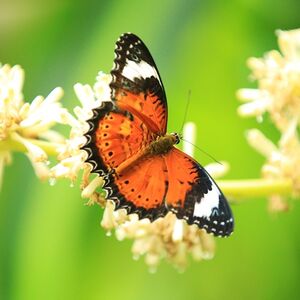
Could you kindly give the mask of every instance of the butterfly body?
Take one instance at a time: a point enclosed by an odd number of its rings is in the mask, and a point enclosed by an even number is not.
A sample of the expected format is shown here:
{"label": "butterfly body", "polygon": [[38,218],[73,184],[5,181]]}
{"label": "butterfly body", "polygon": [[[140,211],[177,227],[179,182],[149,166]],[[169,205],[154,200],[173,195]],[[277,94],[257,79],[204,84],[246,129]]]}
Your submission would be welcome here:
{"label": "butterfly body", "polygon": [[166,130],[167,126],[167,100],[160,76],[150,52],[141,40],[135,35],[128,33],[121,36],[116,45],[116,51],[115,66],[111,72],[112,80],[110,84],[112,101],[107,101],[93,111],[93,117],[88,121],[89,129],[86,134],[87,142],[82,148],[88,153],[87,161],[93,166],[93,172],[103,176],[105,183],[103,187],[107,192],[107,198],[114,201],[116,209],[125,208],[128,213],[136,213],[141,218],[147,218],[151,221],[164,216],[171,210],[178,218],[186,220],[188,224],[195,224],[209,233],[219,236],[229,236],[233,230],[233,219],[230,207],[226,199],[214,181],[200,164],[174,146],[180,142],[179,134],[174,133],[168,134]]}
{"label": "butterfly body", "polygon": [[172,149],[173,145],[178,144],[179,140],[178,139],[178,135],[176,134],[167,134],[163,136],[158,136],[156,140],[152,142],[151,143],[148,147],[145,152],[150,154],[155,155],[165,154],[168,152]]}

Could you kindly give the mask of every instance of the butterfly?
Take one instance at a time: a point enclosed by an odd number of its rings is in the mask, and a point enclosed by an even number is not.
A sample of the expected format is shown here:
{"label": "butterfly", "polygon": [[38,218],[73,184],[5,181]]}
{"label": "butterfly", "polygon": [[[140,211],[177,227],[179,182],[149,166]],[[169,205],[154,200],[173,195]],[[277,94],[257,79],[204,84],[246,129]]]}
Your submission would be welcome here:
{"label": "butterfly", "polygon": [[140,38],[131,33],[124,33],[116,42],[114,66],[111,72],[112,79],[110,84],[111,94],[111,101],[103,101],[101,106],[93,110],[93,117],[87,121],[90,129],[84,134],[88,142],[81,148],[88,154],[86,161],[92,165],[92,171],[105,179],[103,188],[106,192],[106,198],[114,201],[116,210],[124,208],[128,214],[136,213],[140,219],[148,218],[151,222],[172,212],[180,219],[184,219],[189,224],[195,224],[200,228],[216,236],[226,237],[232,233],[234,225],[233,216],[229,205],[225,197],[213,179],[201,165],[191,157],[174,146],[180,142],[180,136],[176,133],[168,134],[166,130],[168,114],[167,100],[162,81],[154,61],[149,51]]}

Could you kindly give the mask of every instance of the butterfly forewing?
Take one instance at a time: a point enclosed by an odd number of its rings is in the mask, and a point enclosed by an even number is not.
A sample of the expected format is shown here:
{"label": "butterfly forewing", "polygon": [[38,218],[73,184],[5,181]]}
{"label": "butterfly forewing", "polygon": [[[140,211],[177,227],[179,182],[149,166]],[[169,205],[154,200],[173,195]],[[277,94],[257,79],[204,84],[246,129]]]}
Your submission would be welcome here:
{"label": "butterfly forewing", "polygon": [[101,106],[93,111],[94,117],[88,121],[90,128],[89,130],[85,135],[88,141],[83,148],[89,155],[88,162],[92,164],[95,172],[103,175],[110,173],[123,166],[125,162],[138,156],[141,149],[147,147],[154,138],[154,135],[140,119],[132,116],[129,112],[119,109],[111,102],[103,102]]}
{"label": "butterfly forewing", "polygon": [[135,114],[148,125],[149,128],[156,134],[161,135],[166,133],[167,117],[167,103],[164,88],[158,71],[154,61],[149,51],[143,42],[134,34],[124,33],[119,39],[116,44],[114,66],[113,70],[111,71],[112,81],[110,85],[112,92],[112,99],[116,102],[118,106]]}

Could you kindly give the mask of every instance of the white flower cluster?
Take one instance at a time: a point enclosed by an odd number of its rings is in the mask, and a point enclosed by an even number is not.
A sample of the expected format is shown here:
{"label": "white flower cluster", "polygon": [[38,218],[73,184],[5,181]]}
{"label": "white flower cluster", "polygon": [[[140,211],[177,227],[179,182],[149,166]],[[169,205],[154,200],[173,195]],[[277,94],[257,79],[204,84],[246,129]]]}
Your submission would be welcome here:
{"label": "white flower cluster", "polygon": [[[85,121],[92,117],[92,109],[100,106],[103,101],[110,101],[110,91],[109,84],[111,80],[110,75],[99,72],[96,82],[93,88],[89,84],[84,85],[77,83],[74,87],[75,92],[81,104],[81,107],[77,106],[74,109],[74,113],[76,117],[72,119],[70,135],[65,144],[59,151],[58,159],[60,162],[51,169],[50,177],[54,179],[63,177],[68,178],[73,182],[75,181],[81,169],[85,170],[82,188],[89,184],[89,180],[88,180],[90,168],[87,164],[83,164],[86,158],[86,153],[80,149],[86,141],[84,134],[88,129],[88,125]],[[86,198],[94,197],[97,193],[93,193]],[[86,192],[82,195],[86,196]]]}
{"label": "white flower cluster", "polygon": [[149,268],[149,272],[154,272],[159,264],[161,259],[165,259],[172,263],[179,271],[184,270],[188,262],[189,253],[193,259],[199,261],[205,259],[210,259],[214,257],[215,243],[213,237],[201,230],[195,225],[189,225],[183,220],[178,220],[173,213],[168,213],[164,218],[160,218],[151,223],[148,219],[139,220],[136,214],[127,215],[125,210],[114,211],[114,202],[108,201],[106,206],[101,224],[108,232],[109,236],[112,229],[115,229],[115,233],[118,240],[133,239],[132,253],[134,259],[138,259],[142,256],[145,256],[145,261]]}
{"label": "white flower cluster", "polygon": [[[252,76],[258,83],[258,89],[242,89],[238,91],[238,98],[244,102],[238,109],[238,113],[242,116],[256,116],[262,122],[264,113],[268,113],[270,118],[281,134],[281,137],[276,145],[257,129],[248,130],[247,138],[251,146],[266,157],[266,162],[262,169],[262,173],[265,178],[276,179],[290,178],[293,182],[294,194],[299,196],[300,190],[300,142],[298,134],[300,119],[300,29],[288,31],[277,31],[279,47],[281,52],[274,50],[269,52],[262,58],[250,58],[248,64],[252,72]],[[288,210],[287,203],[284,198],[277,195],[270,196],[270,210],[275,211]]]}
{"label": "white flower cluster", "polygon": [[38,177],[42,179],[48,178],[49,169],[48,168],[48,153],[44,150],[47,149],[50,154],[56,154],[59,146],[64,143],[64,137],[51,128],[57,123],[68,124],[71,116],[66,109],[64,109],[59,101],[63,94],[62,88],[56,88],[45,98],[39,95],[30,103],[24,101],[22,90],[24,79],[24,70],[19,66],[0,65],[0,184],[3,176],[4,165],[11,161],[11,150],[26,152],[31,162]]}

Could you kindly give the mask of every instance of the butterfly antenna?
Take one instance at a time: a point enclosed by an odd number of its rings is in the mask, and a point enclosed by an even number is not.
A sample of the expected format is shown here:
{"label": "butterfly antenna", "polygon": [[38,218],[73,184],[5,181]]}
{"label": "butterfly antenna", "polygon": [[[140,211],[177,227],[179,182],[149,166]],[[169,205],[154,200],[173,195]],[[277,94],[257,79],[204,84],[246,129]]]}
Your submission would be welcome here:
{"label": "butterfly antenna", "polygon": [[183,132],[183,128],[186,120],[189,106],[190,102],[191,94],[191,90],[189,90],[188,93],[187,102],[186,104],[184,116],[180,132],[181,133]]}
{"label": "butterfly antenna", "polygon": [[197,149],[212,159],[217,163],[221,165],[224,165],[219,161],[215,159],[215,158],[205,151],[196,145],[189,141],[183,138],[181,138],[181,140],[186,142],[192,145]]}

